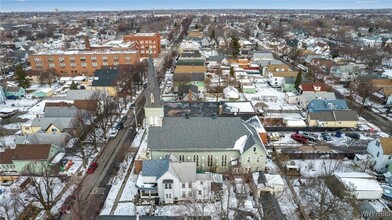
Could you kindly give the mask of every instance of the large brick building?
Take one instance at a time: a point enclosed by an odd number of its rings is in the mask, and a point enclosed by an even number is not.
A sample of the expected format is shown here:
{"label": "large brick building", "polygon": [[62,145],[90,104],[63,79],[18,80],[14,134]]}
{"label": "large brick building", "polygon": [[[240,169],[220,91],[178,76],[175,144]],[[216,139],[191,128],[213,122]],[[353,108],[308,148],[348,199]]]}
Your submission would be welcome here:
{"label": "large brick building", "polygon": [[114,66],[124,64],[133,64],[140,61],[139,50],[112,51],[49,51],[38,53],[39,54],[30,55],[30,60],[32,69],[38,71],[42,71],[55,70],[58,75],[63,76],[75,76],[83,74],[87,76],[92,76],[95,70],[99,69],[103,66]]}
{"label": "large brick building", "polygon": [[140,51],[140,56],[143,57],[148,57],[149,53],[149,49],[151,49],[154,58],[158,57],[161,50],[160,36],[159,33],[136,33],[138,34],[130,35],[126,35],[122,38],[124,42],[128,42],[130,41],[135,42],[135,48]]}

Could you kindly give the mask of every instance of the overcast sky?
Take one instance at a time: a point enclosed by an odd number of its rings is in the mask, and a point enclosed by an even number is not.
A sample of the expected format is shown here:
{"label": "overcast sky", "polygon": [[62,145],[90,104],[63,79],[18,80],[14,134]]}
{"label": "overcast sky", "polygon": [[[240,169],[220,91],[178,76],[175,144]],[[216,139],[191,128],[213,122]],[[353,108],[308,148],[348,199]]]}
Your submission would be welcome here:
{"label": "overcast sky", "polygon": [[392,8],[392,0],[302,0],[298,1],[294,0],[169,0],[84,0],[80,1],[74,0],[0,0],[0,12],[21,11],[54,11],[55,9],[71,11],[76,11],[81,10],[85,11],[102,10],[125,10],[156,9],[373,9]]}

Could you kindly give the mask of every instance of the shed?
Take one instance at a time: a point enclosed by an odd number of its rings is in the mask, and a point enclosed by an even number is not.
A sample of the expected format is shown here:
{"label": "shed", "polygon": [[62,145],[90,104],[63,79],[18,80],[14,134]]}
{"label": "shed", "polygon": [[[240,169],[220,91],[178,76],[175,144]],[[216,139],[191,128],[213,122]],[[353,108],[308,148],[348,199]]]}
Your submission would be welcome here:
{"label": "shed", "polygon": [[383,190],[378,182],[375,177],[363,172],[335,172],[334,175],[340,182],[344,184],[346,188],[355,198],[359,200],[364,199],[381,199],[382,193],[383,195]]}

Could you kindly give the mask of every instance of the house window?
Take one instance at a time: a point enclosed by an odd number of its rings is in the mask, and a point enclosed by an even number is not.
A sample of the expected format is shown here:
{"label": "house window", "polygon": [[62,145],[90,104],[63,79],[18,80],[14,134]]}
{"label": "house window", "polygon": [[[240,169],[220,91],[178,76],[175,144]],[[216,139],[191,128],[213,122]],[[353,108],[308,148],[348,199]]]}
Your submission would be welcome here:
{"label": "house window", "polygon": [[71,63],[70,66],[74,68],[76,67],[76,63]]}
{"label": "house window", "polygon": [[380,153],[379,151],[377,154],[377,157],[379,157]]}
{"label": "house window", "polygon": [[207,160],[207,165],[210,167],[212,167],[213,161],[213,157],[210,153],[210,155],[208,155]]}
{"label": "house window", "polygon": [[200,181],[200,184],[203,185],[203,181]]}
{"label": "house window", "polygon": [[125,60],[130,60],[131,59],[130,56],[125,56]]}
{"label": "house window", "polygon": [[252,157],[248,156],[247,161],[249,164],[251,162],[251,158]]}
{"label": "house window", "polygon": [[37,57],[36,58],[35,56],[34,61],[39,62],[41,61],[41,58]]}
{"label": "house window", "polygon": [[65,63],[60,63],[60,67],[64,68],[65,67]]}
{"label": "house window", "polygon": [[195,153],[193,160],[194,158],[194,162],[196,162],[196,166],[199,166],[199,156],[196,154]]}
{"label": "house window", "polygon": [[103,56],[102,59],[103,60],[107,60],[108,59],[107,56]]}
{"label": "house window", "polygon": [[172,187],[170,183],[166,183],[165,185],[165,189],[171,189]]}
{"label": "house window", "polygon": [[113,59],[114,60],[119,60],[119,57],[118,56],[114,56]]}
{"label": "house window", "polygon": [[93,67],[97,67],[99,65],[95,62],[93,62],[92,65]]}
{"label": "house window", "polygon": [[179,155],[179,160],[180,162],[184,162],[185,160],[184,159],[184,155],[182,154]]}
{"label": "house window", "polygon": [[96,58],[98,57],[95,56],[91,57],[91,60],[95,60],[94,61],[98,59]]}
{"label": "house window", "polygon": [[389,166],[389,165],[388,163],[385,167],[387,170]]}
{"label": "house window", "polygon": [[256,147],[255,148],[254,146],[253,151],[256,152]]}
{"label": "house window", "polygon": [[55,132],[56,134],[57,130],[56,128],[52,128],[51,130],[54,134]]}
{"label": "house window", "polygon": [[59,57],[59,61],[62,62],[64,62],[64,57]]}
{"label": "house window", "polygon": [[223,154],[225,155],[222,155],[222,159],[221,164],[222,167],[226,167],[227,163],[227,155]]}
{"label": "house window", "polygon": [[189,191],[188,193],[188,197],[191,197],[192,195],[192,191]]}
{"label": "house window", "polygon": [[182,193],[182,197],[185,198],[186,196],[186,192],[184,190]]}
{"label": "house window", "polygon": [[84,62],[82,63],[81,64],[82,67],[87,67],[87,63]]}
{"label": "house window", "polygon": [[239,168],[234,168],[234,173],[237,174],[239,173]]}
{"label": "house window", "polygon": [[202,191],[200,190],[198,190],[198,194],[201,195],[202,195]]}
{"label": "house window", "polygon": [[185,188],[185,183],[182,183],[182,188]]}
{"label": "house window", "polygon": [[52,63],[47,64],[50,66],[48,67],[54,68],[56,66],[54,65],[56,64]]}
{"label": "house window", "polygon": [[70,61],[75,61],[75,57],[70,57]]}
{"label": "house window", "polygon": [[376,141],[376,146],[380,146],[380,142],[378,141]]}
{"label": "house window", "polygon": [[260,161],[260,157],[257,157],[256,160],[257,163],[261,162]]}
{"label": "house window", "polygon": [[80,57],[80,60],[84,62],[85,60],[86,62],[86,57]]}
{"label": "house window", "polygon": [[119,62],[114,62],[114,65],[119,65]]}
{"label": "house window", "polygon": [[189,182],[188,186],[189,184],[189,188],[192,188],[192,182]]}
{"label": "house window", "polygon": [[104,67],[105,66],[108,66],[108,62],[103,62]]}

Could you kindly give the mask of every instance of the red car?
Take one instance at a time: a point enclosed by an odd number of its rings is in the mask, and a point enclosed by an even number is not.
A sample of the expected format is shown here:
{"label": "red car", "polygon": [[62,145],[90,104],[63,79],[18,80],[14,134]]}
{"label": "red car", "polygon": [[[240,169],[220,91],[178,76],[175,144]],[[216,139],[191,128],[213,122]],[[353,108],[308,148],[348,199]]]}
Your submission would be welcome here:
{"label": "red car", "polygon": [[292,133],[291,138],[303,144],[306,144],[307,140],[307,139],[304,135],[298,134],[293,134]]}
{"label": "red car", "polygon": [[93,173],[98,166],[98,165],[96,162],[92,162],[88,168],[87,173],[89,174]]}
{"label": "red car", "polygon": [[61,213],[61,214],[65,213],[69,213],[69,212],[71,208],[71,204],[72,202],[75,198],[75,197],[71,195],[69,196],[65,199],[65,200],[63,204],[60,208],[59,210]]}

